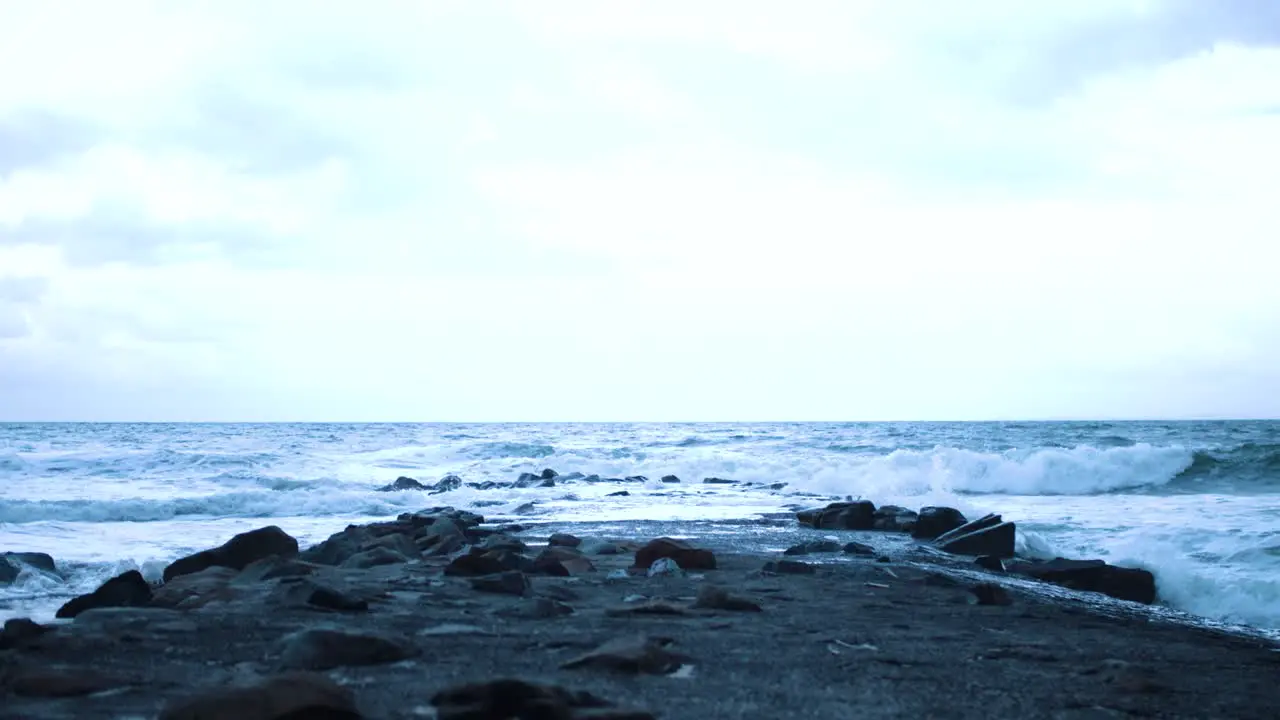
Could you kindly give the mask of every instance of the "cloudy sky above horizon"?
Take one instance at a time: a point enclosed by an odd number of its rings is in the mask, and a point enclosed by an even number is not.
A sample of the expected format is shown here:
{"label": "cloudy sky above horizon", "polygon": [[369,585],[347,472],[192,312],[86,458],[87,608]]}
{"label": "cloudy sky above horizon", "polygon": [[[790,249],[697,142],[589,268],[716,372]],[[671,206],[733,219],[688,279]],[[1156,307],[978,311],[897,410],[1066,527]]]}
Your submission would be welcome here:
{"label": "cloudy sky above horizon", "polygon": [[1263,0],[812,0],[804,2],[519,2],[372,0],[362,2],[0,2],[0,420],[832,420],[1280,416],[1280,3]]}

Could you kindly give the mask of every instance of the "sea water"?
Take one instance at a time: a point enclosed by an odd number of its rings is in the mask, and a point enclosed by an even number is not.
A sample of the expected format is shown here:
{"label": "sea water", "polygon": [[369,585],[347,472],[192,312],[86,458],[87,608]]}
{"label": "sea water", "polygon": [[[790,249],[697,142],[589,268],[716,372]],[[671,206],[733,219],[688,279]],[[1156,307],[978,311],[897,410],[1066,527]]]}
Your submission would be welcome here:
{"label": "sea water", "polygon": [[[29,570],[0,590],[0,618],[24,615],[47,618],[66,597],[91,590],[105,578],[134,567],[155,578],[167,562],[266,523],[280,525],[307,545],[348,525],[445,504],[505,517],[567,521],[744,519],[849,495],[912,507],[946,503],[971,515],[995,511],[1018,523],[1020,553],[1042,557],[1098,558],[1155,572],[1162,603],[1198,616],[1270,630],[1280,629],[1280,422],[1205,422],[610,424],[0,424],[0,551],[45,551],[58,560],[64,579]],[[378,492],[402,474],[430,483],[451,472],[470,482],[514,480],[517,473],[546,469],[603,477],[603,483],[571,482],[548,488],[482,490],[468,487],[431,497],[421,492]],[[702,484],[707,477],[735,480],[739,484]],[[660,482],[668,474],[682,478],[679,484]],[[644,475],[648,481],[608,481]]]}

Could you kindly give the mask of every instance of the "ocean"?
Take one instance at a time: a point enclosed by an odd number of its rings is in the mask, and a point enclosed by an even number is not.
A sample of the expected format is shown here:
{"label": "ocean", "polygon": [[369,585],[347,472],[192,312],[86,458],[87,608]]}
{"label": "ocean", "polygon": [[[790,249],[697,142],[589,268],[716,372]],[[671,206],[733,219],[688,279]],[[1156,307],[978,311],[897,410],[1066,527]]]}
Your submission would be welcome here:
{"label": "ocean", "polygon": [[[27,615],[46,620],[66,598],[92,589],[109,576],[135,567],[153,579],[175,557],[219,544],[235,533],[268,524],[279,525],[307,545],[348,525],[445,504],[494,516],[566,521],[734,521],[851,495],[911,507],[947,503],[973,516],[993,510],[1018,523],[1020,553],[1042,557],[1096,558],[1154,571],[1163,604],[1204,618],[1280,631],[1280,421],[1194,422],[586,424],[0,424],[0,551],[45,551],[56,559],[67,577],[58,579],[29,569],[0,589],[0,619]],[[602,482],[562,482],[551,488],[459,489],[437,495],[377,490],[402,475],[431,483],[452,472],[468,482],[505,481],[550,467],[563,474],[600,475]],[[703,484],[710,477],[734,480],[739,484]],[[682,478],[680,485],[659,481],[668,474]]]}

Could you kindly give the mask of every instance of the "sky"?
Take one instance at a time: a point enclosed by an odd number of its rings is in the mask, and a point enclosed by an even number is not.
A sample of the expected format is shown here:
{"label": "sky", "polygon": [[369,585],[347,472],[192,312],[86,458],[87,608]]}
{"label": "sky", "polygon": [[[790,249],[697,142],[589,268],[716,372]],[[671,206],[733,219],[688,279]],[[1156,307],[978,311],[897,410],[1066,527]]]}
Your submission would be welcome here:
{"label": "sky", "polygon": [[681,2],[370,0],[349,4],[280,0],[0,1],[0,378],[0,420],[241,421],[654,421],[1280,417],[1280,396],[1280,4],[1269,0],[856,0]]}

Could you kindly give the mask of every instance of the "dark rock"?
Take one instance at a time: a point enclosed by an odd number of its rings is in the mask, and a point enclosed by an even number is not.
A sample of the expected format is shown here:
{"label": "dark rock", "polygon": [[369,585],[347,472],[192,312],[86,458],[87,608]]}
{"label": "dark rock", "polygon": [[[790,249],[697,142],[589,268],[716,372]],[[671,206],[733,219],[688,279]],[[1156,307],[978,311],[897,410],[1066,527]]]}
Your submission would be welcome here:
{"label": "dark rock", "polygon": [[548,545],[552,546],[577,547],[581,545],[582,540],[575,536],[563,533],[553,533],[548,540]]}
{"label": "dark rock", "polygon": [[1002,522],[1001,516],[996,514],[987,514],[976,520],[964,524],[938,536],[934,540],[935,544],[940,544],[960,536],[979,530],[996,526]]}
{"label": "dark rock", "polygon": [[541,473],[540,477],[543,479],[553,479],[559,477],[559,473],[553,469],[549,468],[545,468]]}
{"label": "dark rock", "polygon": [[648,478],[645,476],[636,475],[638,476],[627,476],[624,480],[625,482],[636,483],[644,483],[648,482]]}
{"label": "dark rock", "polygon": [[463,483],[462,479],[458,476],[450,473],[430,487],[430,494],[434,495],[453,491],[459,489]]}
{"label": "dark rock", "polygon": [[877,552],[875,548],[867,544],[856,542],[850,542],[843,546],[842,550],[846,554],[869,556],[874,556]]}
{"label": "dark rock", "polygon": [[917,539],[933,539],[948,532],[964,525],[967,521],[964,515],[954,508],[929,506],[921,509],[911,536]]}
{"label": "dark rock", "polygon": [[683,570],[716,570],[716,560],[714,554],[708,550],[696,548],[681,540],[663,537],[651,541],[636,551],[634,567],[648,569],[657,559],[668,558],[674,560]]}
{"label": "dark rock", "polygon": [[997,523],[982,526],[975,530],[964,532],[965,526],[943,536],[937,541],[939,548],[949,553],[979,556],[983,555],[1004,558],[1013,557],[1016,537],[1016,525],[1011,522],[999,522],[997,515]]}
{"label": "dark rock", "polygon": [[584,555],[615,555],[621,553],[621,548],[616,544],[607,540],[596,538],[592,538],[584,541],[578,548]]}
{"label": "dark rock", "polygon": [[495,533],[485,538],[474,546],[477,549],[488,551],[503,551],[519,553],[528,549],[528,545],[521,540],[502,533]]}
{"label": "dark rock", "polygon": [[684,616],[688,614],[683,608],[662,600],[646,600],[648,601],[634,602],[615,607],[605,609],[606,616],[613,617],[644,616]]}
{"label": "dark rock", "polygon": [[532,588],[527,576],[519,571],[509,571],[473,578],[471,582],[472,588],[478,591],[499,594],[505,594],[522,596],[530,593]]}
{"label": "dark rock", "polygon": [[353,555],[342,562],[339,567],[354,569],[366,569],[384,565],[408,563],[409,558],[394,550],[384,547],[374,547],[368,550]]}
{"label": "dark rock", "polygon": [[162,576],[166,582],[177,576],[198,572],[213,566],[229,567],[238,571],[258,560],[271,556],[294,556],[298,554],[298,541],[276,526],[268,526],[234,536],[221,546],[194,554],[178,560],[166,567]]}
{"label": "dark rock", "polygon": [[50,629],[27,618],[12,618],[4,622],[3,628],[0,632],[0,650],[15,648],[20,646],[45,634]]}
{"label": "dark rock", "polygon": [[58,572],[53,558],[49,554],[33,552],[5,552],[0,554],[0,583],[10,583],[17,579],[23,565],[28,566],[47,573],[57,575]]}
{"label": "dark rock", "polygon": [[887,564],[892,562],[892,559],[888,556],[883,555],[876,558],[877,563]]}
{"label": "dark rock", "polygon": [[890,505],[877,508],[873,515],[873,529],[888,532],[912,532],[918,520],[918,516],[916,512],[897,506]]}
{"label": "dark rock", "polygon": [[486,553],[470,553],[456,557],[445,567],[443,572],[446,576],[465,577],[475,577],[505,572],[513,568],[498,554]]}
{"label": "dark rock", "polygon": [[1008,564],[1007,571],[1077,590],[1097,592],[1119,599],[1148,604],[1155,603],[1157,593],[1154,575],[1147,570],[1109,565],[1101,560],[1068,560],[1061,557],[1045,562],[1018,562]]}
{"label": "dark rock", "polygon": [[622,490],[607,494],[607,497],[619,497],[630,496],[630,491]]}
{"label": "dark rock", "polygon": [[214,566],[201,571],[176,577],[153,591],[150,603],[154,607],[174,609],[191,609],[202,607],[210,602],[233,599],[237,593],[229,585],[239,574],[231,568]]}
{"label": "dark rock", "polygon": [[595,572],[596,568],[589,558],[579,551],[573,548],[561,546],[548,546],[534,561],[535,569],[545,563],[555,563],[565,568],[569,575],[577,575],[591,572]]}
{"label": "dark rock", "polygon": [[310,628],[286,636],[281,642],[281,664],[288,669],[321,671],[346,666],[363,666],[396,662],[419,655],[419,650],[408,642],[381,635],[323,628]]}
{"label": "dark rock", "polygon": [[293,558],[282,558],[278,556],[273,556],[252,563],[238,574],[235,581],[244,584],[248,584],[282,578],[293,577],[302,577],[312,574],[321,566]]}
{"label": "dark rock", "polygon": [[661,482],[671,484],[680,483],[681,479],[677,476],[672,474],[661,477]]}
{"label": "dark rock", "polygon": [[776,491],[781,490],[787,487],[788,483],[784,482],[778,482],[764,486],[768,489]]}
{"label": "dark rock", "polygon": [[555,476],[547,477],[543,475],[525,472],[520,475],[513,485],[513,487],[520,488],[544,487],[555,487]]}
{"label": "dark rock", "polygon": [[73,618],[88,609],[110,607],[139,607],[147,605],[152,600],[152,589],[138,570],[131,570],[109,580],[92,593],[74,598],[62,606],[56,613],[57,618]]}
{"label": "dark rock", "polygon": [[976,557],[975,564],[984,569],[995,572],[1004,572],[1005,568],[1002,559],[998,557],[987,555]]}
{"label": "dark rock", "polygon": [[975,598],[978,605],[997,606],[1007,606],[1012,604],[1012,599],[1007,592],[1002,586],[992,583],[982,583],[972,587],[970,591]]}
{"label": "dark rock", "polygon": [[707,609],[746,612],[759,612],[763,609],[755,602],[732,594],[725,588],[713,585],[703,585],[698,591],[693,607],[699,609]]}
{"label": "dark rock", "polygon": [[287,580],[280,588],[287,602],[291,605],[344,612],[362,612],[368,610],[368,602],[336,588],[308,579],[299,578]]}
{"label": "dark rock", "polygon": [[476,482],[466,483],[468,487],[479,490],[490,490],[508,486],[506,484],[498,483],[494,481],[484,481],[482,482]]}
{"label": "dark rock", "polygon": [[445,689],[431,698],[431,704],[435,707],[437,720],[503,720],[519,718],[531,720],[591,720],[654,720],[654,715],[633,711],[608,711],[604,714],[579,714],[577,710],[609,707],[609,703],[589,693],[571,691],[557,686],[539,685],[515,679],[501,679],[488,682],[461,685]]}
{"label": "dark rock", "polygon": [[642,636],[616,639],[603,644],[594,650],[564,663],[561,667],[565,669],[588,668],[635,674],[670,674],[689,659],[666,649],[673,641],[666,638],[653,638]]}
{"label": "dark rock", "polygon": [[762,569],[765,572],[777,574],[815,574],[817,569],[815,565],[799,561],[789,560],[781,560],[774,562],[767,562]]}
{"label": "dark rock", "polygon": [[205,692],[169,703],[159,715],[159,720],[303,720],[310,717],[319,720],[360,720],[362,716],[356,707],[354,692],[321,674],[305,673],[288,673],[265,679],[248,686],[222,688]]}
{"label": "dark rock", "polygon": [[80,697],[117,688],[127,683],[90,669],[45,669],[18,670],[7,682],[9,691],[20,697],[41,698],[65,698]]}
{"label": "dark rock", "polygon": [[816,541],[810,541],[793,546],[785,550],[783,554],[794,556],[821,553],[832,553],[839,552],[842,546],[838,542],[830,540],[820,540]]}
{"label": "dark rock", "polygon": [[797,518],[800,524],[818,529],[847,530],[871,530],[874,522],[875,505],[869,501],[863,501],[833,503],[825,507],[804,510],[797,513]]}
{"label": "dark rock", "polygon": [[429,488],[415,479],[409,477],[401,476],[390,484],[378,488],[378,491],[383,492],[420,491],[428,490]]}
{"label": "dark rock", "polygon": [[556,599],[545,597],[533,597],[519,601],[516,605],[500,610],[497,614],[509,617],[538,620],[551,619],[568,615],[574,613],[574,609],[567,604]]}
{"label": "dark rock", "polygon": [[736,484],[736,481],[733,480],[715,477],[710,477],[705,479],[704,477],[703,484]]}
{"label": "dark rock", "polygon": [[513,514],[522,515],[535,513],[537,508],[536,506],[536,502],[530,501],[517,506],[512,512]]}

